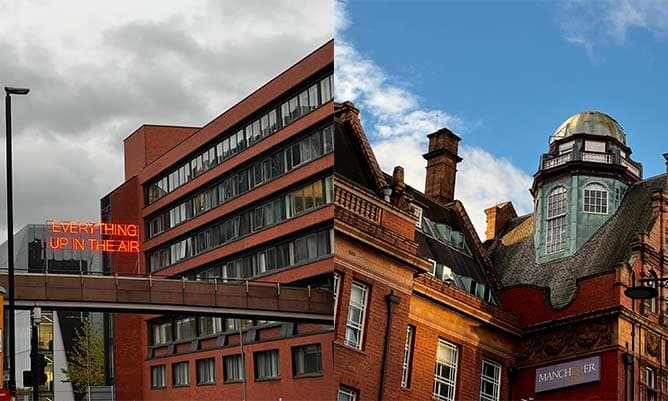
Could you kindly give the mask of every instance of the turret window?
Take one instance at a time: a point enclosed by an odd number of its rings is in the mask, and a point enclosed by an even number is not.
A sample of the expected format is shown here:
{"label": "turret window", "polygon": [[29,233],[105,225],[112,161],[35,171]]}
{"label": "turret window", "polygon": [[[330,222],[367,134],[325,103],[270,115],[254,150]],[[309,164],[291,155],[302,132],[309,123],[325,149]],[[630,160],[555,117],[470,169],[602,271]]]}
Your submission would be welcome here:
{"label": "turret window", "polygon": [[608,192],[606,187],[600,184],[588,184],[584,190],[584,212],[588,213],[607,214],[608,212]]}
{"label": "turret window", "polygon": [[546,221],[547,225],[546,250],[548,254],[563,250],[565,247],[565,236],[567,221],[568,193],[565,187],[560,186],[553,189],[549,194],[547,198],[547,206]]}

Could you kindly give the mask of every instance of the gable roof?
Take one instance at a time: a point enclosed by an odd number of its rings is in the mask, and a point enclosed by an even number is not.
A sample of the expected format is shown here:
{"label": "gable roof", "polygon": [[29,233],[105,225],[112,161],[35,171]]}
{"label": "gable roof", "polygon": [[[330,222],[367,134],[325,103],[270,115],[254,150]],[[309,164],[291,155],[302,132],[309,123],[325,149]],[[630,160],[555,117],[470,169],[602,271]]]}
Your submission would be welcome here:
{"label": "gable roof", "polygon": [[499,235],[486,243],[487,248],[494,266],[504,288],[520,286],[534,286],[546,289],[549,295],[548,299],[551,306],[558,309],[566,307],[575,297],[577,290],[577,281],[583,278],[613,271],[615,266],[628,260],[631,252],[631,244],[640,234],[650,232],[656,219],[652,210],[652,193],[666,188],[666,173],[631,185],[628,189],[618,209],[573,256],[541,264],[536,263],[534,242],[533,215],[526,215],[511,220]]}
{"label": "gable roof", "polygon": [[364,186],[380,195],[387,183],[375,156],[359,119],[359,111],[351,101],[342,103],[335,103],[335,112],[334,116],[335,122],[335,172]]}
{"label": "gable roof", "polygon": [[[444,204],[437,202],[416,189],[402,183],[408,199],[423,208],[423,215],[436,223],[446,224],[454,230],[462,232],[471,251],[471,255],[428,235],[416,228],[415,241],[418,245],[417,256],[431,259],[452,269],[457,275],[468,277],[491,288],[496,292],[500,288],[501,282],[494,274],[489,257],[483,248],[479,238],[461,202],[457,200]],[[381,197],[386,186],[397,186],[392,175],[383,173],[378,163],[359,118],[359,112],[352,102],[335,103],[335,131],[336,137],[335,172],[371,190]]]}

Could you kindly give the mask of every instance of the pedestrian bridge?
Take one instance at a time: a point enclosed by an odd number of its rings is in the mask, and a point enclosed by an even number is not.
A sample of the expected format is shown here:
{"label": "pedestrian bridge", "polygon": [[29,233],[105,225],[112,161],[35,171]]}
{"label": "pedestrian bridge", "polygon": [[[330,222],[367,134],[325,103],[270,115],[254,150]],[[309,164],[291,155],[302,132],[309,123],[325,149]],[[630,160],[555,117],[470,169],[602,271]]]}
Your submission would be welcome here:
{"label": "pedestrian bridge", "polygon": [[[279,284],[250,281],[232,284],[215,281],[193,281],[182,279],[169,278],[117,276],[25,273],[15,273],[15,303],[17,309],[26,309],[39,306],[45,309],[62,310],[83,310],[109,312],[153,314],[187,314],[210,315],[232,318],[261,319],[283,321],[295,321],[333,324],[333,297],[330,291],[319,289],[288,287]],[[4,270],[0,275],[0,286],[8,289],[8,275]]]}

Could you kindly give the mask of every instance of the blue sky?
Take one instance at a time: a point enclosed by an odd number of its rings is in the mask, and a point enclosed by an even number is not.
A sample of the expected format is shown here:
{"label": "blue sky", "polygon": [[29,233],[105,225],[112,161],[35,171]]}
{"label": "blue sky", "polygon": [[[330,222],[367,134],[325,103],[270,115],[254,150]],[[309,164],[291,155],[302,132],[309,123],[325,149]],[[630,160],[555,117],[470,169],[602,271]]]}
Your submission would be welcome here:
{"label": "blue sky", "polygon": [[[375,1],[336,2],[337,22],[337,100],[353,99],[362,111],[363,121],[383,168],[390,169],[393,164],[403,164],[416,171],[406,173],[415,186],[421,186],[424,174],[419,154],[426,145],[423,137],[438,125],[447,125],[462,136],[462,154],[465,158],[458,176],[458,197],[463,200],[479,230],[484,219],[480,209],[509,198],[524,212],[530,211],[531,203],[527,189],[541,153],[547,151],[548,137],[569,115],[586,110],[599,110],[611,115],[625,128],[634,159],[643,163],[646,178],[666,171],[661,153],[668,152],[668,119],[666,95],[668,91],[668,5],[659,1],[535,2]],[[478,183],[484,179],[495,183],[492,189],[485,189]]]}

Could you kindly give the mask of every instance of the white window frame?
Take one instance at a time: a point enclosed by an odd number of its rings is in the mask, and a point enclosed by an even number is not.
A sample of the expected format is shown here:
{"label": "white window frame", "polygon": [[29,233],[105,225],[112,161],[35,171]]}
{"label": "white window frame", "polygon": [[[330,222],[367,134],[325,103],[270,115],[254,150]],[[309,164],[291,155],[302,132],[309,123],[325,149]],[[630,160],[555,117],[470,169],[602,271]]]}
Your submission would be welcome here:
{"label": "white window frame", "polygon": [[609,197],[609,192],[606,186],[599,183],[590,183],[584,187],[583,196],[583,212],[587,213],[604,215],[608,215]]}
{"label": "white window frame", "polygon": [[[368,298],[369,286],[360,282],[353,280],[351,289],[346,328],[344,344],[352,347],[356,349],[362,349],[364,334]],[[357,290],[361,291],[361,303],[353,303],[352,298],[353,291]],[[351,320],[351,317],[355,309],[359,310],[360,321],[358,322]],[[348,333],[353,332],[358,333],[356,340],[349,338]]]}
{"label": "white window frame", "polygon": [[568,208],[568,190],[563,186],[557,186],[551,190],[546,199],[546,254],[556,253],[565,249]]}
{"label": "white window frame", "polygon": [[[459,354],[459,346],[440,338],[438,341],[434,378],[434,384],[432,396],[434,399],[444,401],[454,401],[456,398],[456,390]],[[439,352],[442,348],[444,352],[451,353],[453,356],[450,361],[444,359],[439,361]],[[443,368],[449,368],[450,374],[449,378],[441,374],[441,369],[446,370]],[[443,387],[446,391],[446,395],[441,395]]]}
{"label": "white window frame", "polygon": [[410,382],[412,359],[414,338],[415,334],[415,326],[407,325],[405,345],[404,348],[404,354],[402,368],[401,387],[405,389],[409,389]]}
{"label": "white window frame", "polygon": [[658,399],[657,394],[658,390],[656,384],[656,369],[647,365],[645,368],[645,382],[646,388],[645,401],[655,401]]}
{"label": "white window frame", "polygon": [[333,286],[334,308],[333,314],[334,318],[334,322],[336,326],[337,320],[336,321],[338,305],[341,283],[341,274],[338,272],[334,272],[333,275]]}
{"label": "white window frame", "polygon": [[422,228],[422,221],[423,211],[422,207],[421,207],[414,204],[412,205],[413,209],[413,215],[417,218],[416,227],[418,228]]}
{"label": "white window frame", "polygon": [[339,401],[356,401],[357,399],[357,391],[354,389],[343,385],[339,387],[337,399]]}
{"label": "white window frame", "polygon": [[[483,358],[482,364],[481,375],[480,401],[499,401],[500,399],[501,380],[502,374],[502,365],[498,362]],[[492,384],[493,394],[488,394],[484,393],[484,387],[485,383]],[[491,366],[494,370],[494,376],[489,376],[485,375],[485,366],[487,365]]]}

